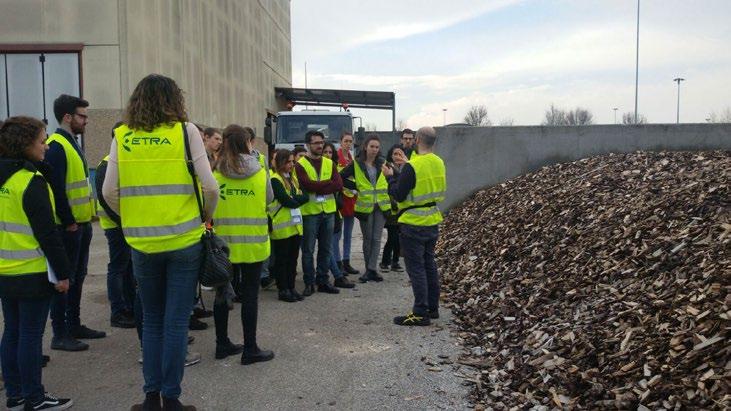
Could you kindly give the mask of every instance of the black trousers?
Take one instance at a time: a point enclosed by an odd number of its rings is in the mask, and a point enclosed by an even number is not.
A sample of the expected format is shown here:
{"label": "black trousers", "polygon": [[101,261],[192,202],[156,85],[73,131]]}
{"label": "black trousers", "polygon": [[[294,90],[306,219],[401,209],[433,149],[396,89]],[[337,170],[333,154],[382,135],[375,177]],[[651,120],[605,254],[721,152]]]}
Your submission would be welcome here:
{"label": "black trousers", "polygon": [[291,289],[295,289],[296,270],[301,241],[301,235],[295,235],[286,239],[272,240],[272,249],[274,256],[274,262],[273,273],[277,286],[278,290]]}
{"label": "black trousers", "polygon": [[[256,340],[256,335],[258,312],[258,298],[260,283],[260,275],[262,266],[262,262],[255,263],[246,263],[234,264],[235,275],[240,275],[241,280],[239,284],[241,299],[241,318],[244,337],[244,347],[245,351],[255,351],[257,347]],[[214,320],[216,331],[216,338],[217,344],[223,344],[229,341],[228,332],[228,324],[229,312],[227,304],[225,302],[218,304],[214,304]]]}
{"label": "black trousers", "polygon": [[400,224],[401,243],[404,245],[403,254],[407,272],[411,281],[414,298],[413,313],[419,316],[425,316],[429,310],[434,311],[438,310],[440,287],[439,275],[435,259],[435,248],[439,233],[438,226],[415,226]]}
{"label": "black trousers", "polygon": [[387,225],[386,227],[387,233],[387,240],[384,246],[381,263],[383,265],[392,265],[398,264],[400,253],[399,227]]}

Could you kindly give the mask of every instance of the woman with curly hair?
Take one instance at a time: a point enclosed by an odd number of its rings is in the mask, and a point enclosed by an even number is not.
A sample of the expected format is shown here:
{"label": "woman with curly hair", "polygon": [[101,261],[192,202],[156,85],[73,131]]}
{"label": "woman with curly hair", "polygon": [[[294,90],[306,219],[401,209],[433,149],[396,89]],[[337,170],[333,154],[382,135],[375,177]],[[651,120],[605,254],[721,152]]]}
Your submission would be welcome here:
{"label": "woman with curly hair", "polygon": [[[52,296],[56,292],[67,293],[72,268],[65,251],[60,233],[56,228],[51,190],[43,176],[36,169],[34,164],[42,161],[47,150],[45,124],[35,118],[19,116],[9,118],[0,127],[0,298],[2,302],[4,329],[0,346],[0,356],[8,409],[67,409],[73,404],[71,400],[58,398],[46,394],[42,382],[42,341]],[[49,265],[56,275],[49,277],[48,270]],[[55,276],[55,284],[48,280]]]}
{"label": "woman with curly hair", "polygon": [[[130,97],[125,116],[125,124],[117,128],[111,145],[108,166],[102,191],[109,207],[119,215],[125,238],[132,249],[133,272],[136,278],[143,307],[143,366],[145,401],[132,409],[159,409],[162,395],[162,410],[195,410],[192,406],[182,406],[179,400],[186,353],[189,316],[194,301],[202,250],[201,237],[205,230],[203,220],[210,220],[217,205],[218,187],[210,167],[200,133],[194,124],[187,122],[183,94],[173,79],[152,73],[140,81]],[[197,197],[195,180],[199,180],[203,193],[202,216]],[[195,177],[189,169],[185,145],[189,146]]]}

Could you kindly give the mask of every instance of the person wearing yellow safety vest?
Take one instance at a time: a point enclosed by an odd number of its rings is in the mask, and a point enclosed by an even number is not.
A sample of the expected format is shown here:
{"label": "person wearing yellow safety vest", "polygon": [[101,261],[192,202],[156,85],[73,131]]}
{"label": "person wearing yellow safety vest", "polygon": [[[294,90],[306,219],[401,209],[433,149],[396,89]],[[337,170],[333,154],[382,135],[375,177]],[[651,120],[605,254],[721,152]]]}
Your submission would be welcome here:
{"label": "person wearing yellow safety vest", "polygon": [[[334,215],[337,210],[334,194],[342,190],[342,182],[335,165],[330,159],[323,157],[324,139],[324,134],[317,130],[309,130],[304,137],[308,148],[308,153],[297,162],[295,166],[296,175],[304,192],[308,193],[309,201],[300,208],[303,215],[303,231],[302,264],[305,284],[304,297],[311,295],[315,292],[315,283],[318,291],[332,294],[340,293],[338,288],[353,288],[354,284],[347,280],[342,274],[335,278],[334,285],[330,284],[328,275],[332,254],[332,241],[334,229]],[[315,274],[314,251],[316,241],[318,246],[317,263],[317,274]]]}
{"label": "person wearing yellow safety vest", "polygon": [[[203,248],[201,241],[205,228],[202,220],[210,220],[217,205],[218,188],[210,167],[199,131],[195,125],[188,122],[182,91],[171,78],[151,73],[139,82],[130,96],[123,125],[115,129],[102,194],[110,208],[120,216],[123,233],[132,250],[133,269],[143,307],[143,366],[145,401],[132,409],[185,409],[179,400],[187,347],[189,318],[194,301]],[[202,211],[198,204],[196,190],[202,189]],[[190,157],[186,152],[186,144],[190,150]]]}
{"label": "person wearing yellow safety vest", "polygon": [[62,94],[54,102],[54,114],[60,126],[47,140],[49,147],[44,160],[51,166],[51,172],[47,176],[54,195],[57,221],[60,225],[65,248],[73,269],[68,293],[55,295],[51,305],[50,313],[53,333],[51,348],[55,350],[72,351],[86,350],[89,346],[78,339],[94,339],[106,337],[106,332],[91,329],[81,324],[80,317],[80,307],[84,280],[88,270],[89,250],[92,237],[91,221],[95,211],[86,159],[82,149],[77,141],[76,136],[84,133],[88,118],[87,108],[89,104],[86,100],[73,96]]}
{"label": "person wearing yellow safety vest", "polygon": [[341,173],[345,187],[358,192],[357,201],[355,207],[355,214],[359,221],[361,231],[363,238],[363,252],[366,268],[365,273],[358,279],[362,283],[373,281],[379,282],[384,280],[378,272],[378,259],[380,251],[381,236],[386,220],[386,213],[390,213],[390,202],[388,194],[388,183],[381,171],[384,161],[380,154],[380,138],[375,134],[369,134],[366,138],[355,162],[344,169]]}
{"label": "person wearing yellow safety vest", "polygon": [[296,268],[303,230],[300,207],[308,201],[308,196],[302,192],[293,169],[295,162],[293,153],[285,149],[276,150],[272,163],[273,167],[271,179],[271,185],[275,200],[268,205],[268,213],[272,223],[272,230],[270,234],[274,259],[273,274],[276,279],[279,300],[287,302],[301,301],[304,297],[299,294],[295,288]]}
{"label": "person wearing yellow safety vest", "polygon": [[0,358],[7,398],[6,409],[66,409],[74,403],[69,399],[56,398],[46,394],[42,382],[42,341],[52,295],[57,292],[66,293],[69,287],[69,279],[73,270],[66,254],[60,234],[56,227],[51,189],[34,164],[41,162],[47,149],[44,123],[34,118],[21,116],[8,118],[0,127],[0,293],[4,326],[0,351]]}
{"label": "person wearing yellow safety vest", "polygon": [[229,308],[232,304],[233,292],[227,293],[228,284],[217,291],[214,307],[214,317],[216,329],[216,358],[220,359],[241,353],[241,364],[249,364],[271,360],[274,356],[273,351],[260,349],[257,344],[256,336],[258,309],[258,293],[262,264],[270,254],[270,242],[268,230],[267,206],[273,199],[268,169],[260,163],[258,153],[252,152],[255,136],[252,129],[233,124],[223,129],[223,142],[214,171],[214,175],[219,185],[219,203],[213,218],[214,228],[219,237],[227,243],[230,249],[230,259],[234,266],[236,274],[240,276],[241,314],[244,342],[243,346],[232,343],[228,336],[228,324]]}
{"label": "person wearing yellow safety vest", "polygon": [[403,165],[400,173],[396,175],[393,168],[384,165],[382,170],[389,180],[389,192],[398,202],[401,252],[404,257],[407,272],[410,278],[415,299],[412,312],[404,316],[394,317],[394,324],[408,326],[421,326],[430,324],[430,319],[439,318],[438,309],[440,287],[438,270],[435,261],[435,246],[439,235],[438,225],[443,219],[437,204],[444,200],[446,189],[446,170],[443,160],[432,151],[437,137],[434,129],[430,127],[421,127],[416,134],[416,141],[419,155],[408,160],[399,152],[394,152],[394,163]]}
{"label": "person wearing yellow safety vest", "polygon": [[[107,265],[107,294],[110,305],[111,313],[110,322],[112,327],[125,328],[135,328],[135,285],[132,271],[131,250],[124,237],[119,217],[107,204],[102,194],[102,190],[109,157],[107,154],[97,166],[95,174],[95,185],[97,196],[97,213],[101,227],[107,240],[109,255],[109,261]],[[114,129],[123,124],[119,122],[112,128]]]}
{"label": "person wearing yellow safety vest", "polygon": [[[334,256],[340,270],[347,274],[359,274],[360,272],[351,266],[350,262],[352,238],[352,233],[355,217],[355,204],[357,200],[357,192],[344,187],[343,192],[343,205],[339,210],[342,217],[342,230],[336,233],[334,241]],[[353,146],[354,139],[352,133],[348,131],[344,131],[341,135],[340,140],[340,146],[334,155],[337,159],[337,164],[338,172],[340,172],[354,161],[351,151]],[[342,254],[340,251],[340,239],[342,235]]]}

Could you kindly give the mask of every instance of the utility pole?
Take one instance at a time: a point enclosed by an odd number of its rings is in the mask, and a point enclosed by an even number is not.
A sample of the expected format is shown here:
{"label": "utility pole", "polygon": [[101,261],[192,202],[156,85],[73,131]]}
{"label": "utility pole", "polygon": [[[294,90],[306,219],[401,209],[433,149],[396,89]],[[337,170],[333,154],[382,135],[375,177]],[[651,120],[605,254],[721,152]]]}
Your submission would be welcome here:
{"label": "utility pole", "polygon": [[617,122],[617,112],[618,108],[616,107],[613,108],[614,114],[614,123],[616,126]]}
{"label": "utility pole", "polygon": [[677,83],[677,103],[676,120],[676,124],[679,124],[679,118],[680,98],[680,82],[686,80],[683,78],[678,77],[672,80]]}
{"label": "utility pole", "polygon": [[638,78],[639,56],[639,32],[640,4],[640,0],[637,0],[637,20],[636,43],[636,68],[635,95],[634,118],[634,123],[637,124],[638,122]]}
{"label": "utility pole", "polygon": [[444,108],[442,109],[443,113],[443,126],[447,125],[446,124],[446,118],[447,108]]}

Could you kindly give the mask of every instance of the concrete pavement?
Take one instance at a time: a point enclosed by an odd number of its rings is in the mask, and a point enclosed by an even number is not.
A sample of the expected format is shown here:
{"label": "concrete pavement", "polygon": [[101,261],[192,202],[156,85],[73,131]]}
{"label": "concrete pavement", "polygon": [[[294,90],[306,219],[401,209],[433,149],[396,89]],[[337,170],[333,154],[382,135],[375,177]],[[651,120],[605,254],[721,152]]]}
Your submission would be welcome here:
{"label": "concrete pavement", "polygon": [[[407,312],[412,301],[411,290],[405,273],[384,273],[385,282],[358,284],[354,290],[342,290],[340,295],[316,294],[302,302],[286,303],[276,300],[276,291],[262,291],[260,295],[258,342],[261,347],[274,350],[276,357],[272,362],[241,366],[238,357],[214,360],[215,338],[212,318],[203,320],[209,323],[209,330],[190,332],[196,339],[189,349],[202,353],[203,359],[199,364],[186,368],[181,401],[204,410],[300,410],[321,409],[334,410],[357,409],[467,409],[467,389],[447,365],[441,372],[429,371],[422,358],[438,360],[437,355],[448,356],[454,362],[461,349],[447,328],[450,312],[442,310],[442,318],[429,327],[399,327],[392,324],[392,316]],[[73,398],[76,410],[126,410],[143,399],[141,367],[137,361],[141,354],[135,331],[110,327],[106,287],[107,248],[103,232],[95,225],[90,264],[82,305],[82,322],[93,328],[108,331],[107,339],[88,341],[92,347],[87,352],[69,353],[50,350],[50,319],[45,336],[44,352],[51,355],[52,360],[44,371],[44,383],[48,392]],[[229,333],[234,342],[242,342],[239,304],[230,316]],[[354,229],[353,264],[358,270],[363,267],[359,229]],[[212,307],[213,292],[203,292],[207,307]],[[298,289],[302,290],[301,271],[298,275]]]}

